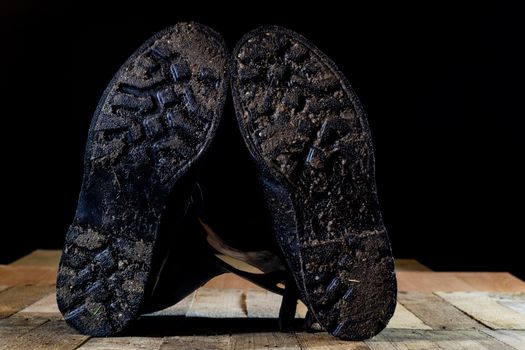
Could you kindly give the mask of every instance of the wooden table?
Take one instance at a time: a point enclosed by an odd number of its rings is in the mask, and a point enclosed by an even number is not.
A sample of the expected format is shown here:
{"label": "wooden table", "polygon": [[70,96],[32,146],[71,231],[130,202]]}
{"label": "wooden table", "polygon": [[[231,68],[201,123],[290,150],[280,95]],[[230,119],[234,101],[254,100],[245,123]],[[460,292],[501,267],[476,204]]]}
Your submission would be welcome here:
{"label": "wooden table", "polygon": [[[92,338],[77,333],[65,324],[56,306],[54,288],[59,252],[39,250],[9,265],[0,265],[0,349],[252,349],[405,349],[525,349],[525,283],[508,273],[434,272],[414,260],[397,260],[397,269],[399,292],[397,310],[386,330],[366,342],[342,342],[324,333],[313,334],[304,332],[282,333],[277,331],[277,317],[280,298],[230,274],[216,278],[175,306],[157,313],[143,316],[123,336],[107,338]],[[306,310],[303,304],[298,306],[297,318],[304,317]]]}

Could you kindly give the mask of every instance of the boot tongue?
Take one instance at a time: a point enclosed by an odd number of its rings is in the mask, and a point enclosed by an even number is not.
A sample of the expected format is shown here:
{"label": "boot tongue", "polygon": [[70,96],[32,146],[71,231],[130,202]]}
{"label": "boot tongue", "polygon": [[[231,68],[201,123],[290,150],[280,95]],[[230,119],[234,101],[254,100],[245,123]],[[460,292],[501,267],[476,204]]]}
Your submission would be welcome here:
{"label": "boot tongue", "polygon": [[257,274],[269,273],[277,271],[286,271],[285,265],[281,259],[275,254],[267,250],[255,251],[243,251],[229,245],[208,225],[201,220],[199,220],[207,235],[206,239],[209,245],[217,252],[216,256],[227,264],[241,271]]}

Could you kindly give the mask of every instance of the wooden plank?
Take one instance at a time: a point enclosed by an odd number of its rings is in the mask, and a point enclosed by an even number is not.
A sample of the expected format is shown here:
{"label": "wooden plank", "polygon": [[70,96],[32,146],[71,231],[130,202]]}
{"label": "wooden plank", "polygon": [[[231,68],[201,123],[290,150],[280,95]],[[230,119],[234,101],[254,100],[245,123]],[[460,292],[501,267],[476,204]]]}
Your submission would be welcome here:
{"label": "wooden plank", "polygon": [[0,285],[0,292],[1,292],[9,288],[10,288],[10,286],[4,285]]}
{"label": "wooden plank", "polygon": [[68,350],[75,349],[90,337],[78,333],[72,329],[63,321],[49,321],[36,328],[31,331],[14,338],[3,339],[0,349],[18,350],[16,349],[25,350],[29,349],[40,350],[48,349],[59,350]]}
{"label": "wooden plank", "polygon": [[432,329],[416,316],[402,305],[397,303],[395,312],[392,318],[389,322],[387,326],[388,328],[409,329],[418,329],[423,330],[427,329]]}
{"label": "wooden plank", "polygon": [[518,350],[525,350],[525,331],[513,330],[485,330],[484,332],[488,334],[494,338]]}
{"label": "wooden plank", "polygon": [[260,333],[255,333],[233,334],[231,338],[231,349],[235,350],[246,349],[271,349],[294,350],[300,350],[301,348],[294,334],[281,332],[258,332]]}
{"label": "wooden plank", "polygon": [[303,332],[295,334],[300,347],[303,350],[368,350],[369,348],[364,342],[350,341],[343,341],[336,338],[325,332],[319,333],[308,333]]}
{"label": "wooden plank", "polygon": [[452,330],[487,329],[482,325],[463,313],[440,297],[432,293],[414,292],[400,292],[398,295],[398,301],[427,325],[436,330]]}
{"label": "wooden plank", "polygon": [[508,273],[488,273],[484,272],[476,273],[450,272],[401,271],[397,271],[398,286],[398,290],[408,292],[413,291],[428,292],[441,291],[445,292],[458,291],[486,291],[516,293],[525,292],[525,283],[519,279]]}
{"label": "wooden plank", "polygon": [[30,284],[53,285],[56,283],[57,267],[45,267],[23,266],[0,265],[0,284],[10,286],[22,284]]}
{"label": "wooden plank", "polygon": [[[282,297],[280,295],[264,290],[250,290],[246,292],[246,302],[247,316],[250,318],[278,318]],[[307,310],[306,306],[300,301],[298,303],[295,318],[305,318]]]}
{"label": "wooden plank", "polygon": [[0,293],[0,318],[4,318],[9,316],[30,305],[36,301],[47,295],[54,290],[54,286],[30,285],[17,285]]}
{"label": "wooden plank", "polygon": [[247,317],[246,309],[245,296],[242,290],[237,289],[200,288],[196,293],[195,297],[186,315],[188,317],[199,317],[222,318],[243,318]]}
{"label": "wooden plank", "polygon": [[232,273],[226,273],[212,279],[203,286],[205,288],[235,289],[240,289],[244,291],[251,290],[264,290],[264,289],[236,275]]}
{"label": "wooden plank", "polygon": [[431,271],[431,269],[414,259],[396,259],[395,261],[395,265],[396,271]]}
{"label": "wooden plank", "polygon": [[170,350],[193,349],[220,350],[226,349],[231,350],[231,339],[230,335],[194,336],[182,336],[166,337],[160,348],[162,350]]}
{"label": "wooden plank", "polygon": [[56,293],[51,293],[39,300],[23,309],[18,312],[18,315],[28,317],[33,316],[55,318],[63,318],[58,308],[56,297]]}
{"label": "wooden plank", "polygon": [[159,350],[164,341],[162,338],[148,337],[114,337],[110,338],[92,338],[78,348],[80,350]]}
{"label": "wooden plank", "polygon": [[386,329],[375,337],[365,342],[371,350],[394,350],[403,349],[407,350],[424,349],[453,349],[476,350],[513,350],[511,347],[479,331],[472,331],[458,330],[454,331],[416,330]]}
{"label": "wooden plank", "polygon": [[492,329],[506,329],[525,330],[525,315],[520,313],[501,304],[491,297],[489,293],[477,292],[455,292],[449,293],[441,292],[437,292],[437,294],[448,302],[477,320]]}
{"label": "wooden plank", "polygon": [[53,250],[37,249],[29,254],[11,263],[10,265],[21,266],[28,266],[51,267],[58,267],[59,263],[61,252],[60,250]]}
{"label": "wooden plank", "polygon": [[419,291],[423,292],[444,291],[472,290],[471,286],[457,277],[455,274],[451,273],[435,272],[413,271],[398,271],[397,273],[398,291]]}
{"label": "wooden plank", "polygon": [[182,300],[176,304],[165,309],[155,312],[143,315],[144,316],[186,316],[190,308],[194,301],[197,292],[193,292]]}
{"label": "wooden plank", "polygon": [[506,294],[491,294],[490,296],[499,303],[517,312],[525,315],[525,294],[521,293],[522,294],[514,294],[510,295]]}
{"label": "wooden plank", "polygon": [[478,272],[457,272],[456,275],[462,280],[466,282],[476,290],[483,291],[487,291],[501,293],[521,293],[525,292],[525,282],[509,273],[505,272],[482,273]]}
{"label": "wooden plank", "polygon": [[0,319],[0,339],[6,339],[9,337],[17,337],[28,332],[49,321],[49,318],[37,317],[25,317],[14,315],[8,318]]}

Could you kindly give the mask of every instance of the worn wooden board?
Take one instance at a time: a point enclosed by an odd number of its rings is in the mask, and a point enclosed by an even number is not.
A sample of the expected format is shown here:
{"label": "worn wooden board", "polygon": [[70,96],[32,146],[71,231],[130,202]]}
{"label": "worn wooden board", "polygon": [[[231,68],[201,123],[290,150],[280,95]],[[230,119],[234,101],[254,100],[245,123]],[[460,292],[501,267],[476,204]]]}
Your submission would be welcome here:
{"label": "worn wooden board", "polygon": [[24,266],[0,265],[0,284],[7,286],[12,286],[22,284],[30,284],[53,285],[56,283],[57,267],[46,267]]}
{"label": "worn wooden board", "polygon": [[160,348],[162,350],[201,349],[212,350],[232,349],[231,339],[230,335],[211,335],[207,336],[179,336],[169,337],[165,338],[163,343]]}
{"label": "worn wooden board", "polygon": [[[65,325],[59,313],[54,294],[55,275],[59,252],[36,251],[12,265],[0,267],[0,311],[4,310],[4,318],[0,320],[0,349],[106,349],[110,350],[129,349],[306,349],[327,350],[350,349],[524,349],[525,331],[513,329],[522,322],[520,318],[508,320],[509,315],[525,315],[524,295],[494,293],[503,291],[511,293],[525,292],[525,283],[506,273],[433,273],[415,260],[396,260],[400,290],[396,311],[386,330],[374,338],[365,342],[344,342],[324,333],[283,333],[277,332],[277,318],[281,297],[258,287],[232,274],[225,274],[212,280],[203,288],[183,299],[180,303],[162,311],[144,316],[137,324],[138,328],[123,336],[92,339],[78,334]],[[307,309],[300,302],[296,317],[304,317]],[[457,291],[484,291],[492,293],[457,293]],[[39,284],[24,285],[29,280]]]}
{"label": "worn wooden board", "polygon": [[408,350],[417,349],[453,349],[476,350],[514,350],[513,348],[482,332],[478,331],[471,331],[459,330],[455,331],[417,330],[387,329],[375,337],[365,342],[371,350],[393,350],[404,349]]}
{"label": "worn wooden board", "polygon": [[158,337],[111,337],[109,338],[91,338],[77,349],[86,350],[159,350],[165,339]]}
{"label": "worn wooden board", "polygon": [[259,332],[256,333],[233,334],[231,337],[231,345],[230,349],[238,350],[245,349],[270,349],[293,350],[301,350],[301,349],[294,334],[281,332]]}
{"label": "worn wooden board", "polygon": [[427,325],[420,319],[415,315],[404,307],[404,306],[399,303],[397,303],[394,315],[390,321],[387,326],[388,328],[409,329],[420,329],[422,330],[427,329],[431,329],[431,327]]}
{"label": "worn wooden board", "polygon": [[10,265],[21,266],[29,266],[50,267],[54,267],[58,266],[61,254],[61,250],[53,250],[37,249],[29,254],[11,263]]}
{"label": "worn wooden board", "polygon": [[191,317],[229,318],[242,318],[247,317],[245,295],[242,290],[238,289],[201,288],[197,291],[192,303],[187,312],[186,316]]}
{"label": "worn wooden board", "polygon": [[370,348],[363,342],[357,341],[344,341],[337,339],[326,333],[311,333],[299,332],[295,334],[298,343],[301,350],[339,350],[343,349],[348,350],[366,350]]}
{"label": "worn wooden board", "polygon": [[525,314],[525,293],[515,294],[498,294],[492,293],[490,295],[492,299],[505,306],[516,311],[521,314]]}
{"label": "worn wooden board", "polygon": [[419,292],[400,292],[398,295],[398,301],[427,325],[436,330],[457,330],[486,329],[483,325],[465,314],[435,294]]}
{"label": "worn wooden board", "polygon": [[398,291],[408,291],[431,292],[440,291],[444,292],[457,291],[486,291],[504,293],[525,293],[525,283],[516,277],[508,273],[500,272],[475,273],[459,272],[443,272],[421,271],[397,271]]}
{"label": "worn wooden board", "polygon": [[49,321],[49,319],[44,317],[28,317],[20,316],[16,314],[8,318],[0,319],[0,337],[4,342],[7,338],[11,337],[11,338],[20,336],[32,330]]}
{"label": "worn wooden board", "polygon": [[[437,292],[437,294],[448,302],[485,325],[493,329],[521,330],[525,330],[525,315],[503,305],[489,293],[479,292]],[[525,299],[522,295],[523,301],[525,304]]]}
{"label": "worn wooden board", "polygon": [[54,286],[38,285],[18,285],[0,292],[0,318],[7,317],[15,313],[37,301],[47,295],[48,295],[54,290]]}
{"label": "worn wooden board", "polygon": [[525,282],[507,272],[487,272],[483,273],[479,272],[456,272],[455,274],[462,280],[471,285],[474,291],[486,291],[498,293],[525,293]]}
{"label": "worn wooden board", "polygon": [[[247,316],[250,318],[278,318],[282,296],[265,290],[250,290],[246,292],[246,302]],[[295,318],[305,318],[307,310],[306,306],[300,301],[298,303]]]}
{"label": "worn wooden board", "polygon": [[525,331],[515,330],[500,330],[496,331],[492,330],[485,330],[484,332],[488,334],[494,338],[518,350],[525,350]]}
{"label": "worn wooden board", "polygon": [[62,318],[57,303],[56,299],[56,295],[54,292],[45,296],[41,299],[37,301],[23,309],[18,312],[18,315],[27,317],[34,316],[56,318]]}
{"label": "worn wooden board", "polygon": [[19,350],[26,350],[30,349],[39,350],[43,349],[66,350],[75,349],[88,339],[89,337],[80,334],[68,327],[64,321],[55,321],[46,322],[30,331],[16,337],[4,338],[0,346],[0,349]]}

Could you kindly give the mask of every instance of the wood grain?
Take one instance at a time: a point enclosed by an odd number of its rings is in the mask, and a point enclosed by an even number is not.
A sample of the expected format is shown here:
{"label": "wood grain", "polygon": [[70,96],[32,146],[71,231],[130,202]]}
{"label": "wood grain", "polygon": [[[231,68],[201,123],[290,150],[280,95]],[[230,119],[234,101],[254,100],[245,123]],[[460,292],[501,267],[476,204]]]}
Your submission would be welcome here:
{"label": "wood grain", "polygon": [[8,318],[0,319],[0,339],[4,340],[10,337],[17,337],[26,333],[49,321],[49,318],[37,317],[26,317],[15,315]]}
{"label": "wood grain", "polygon": [[37,327],[36,328],[17,337],[5,339],[0,347],[0,349],[19,350],[26,350],[30,349],[39,350],[49,349],[58,350],[66,350],[75,349],[89,338],[89,337],[80,334],[68,327],[64,321],[48,321]]}
{"label": "wood grain", "polygon": [[34,316],[56,318],[63,318],[59,311],[56,299],[56,295],[53,291],[53,293],[49,294],[18,312],[19,315],[27,317]]}
{"label": "wood grain", "polygon": [[210,350],[221,350],[225,349],[232,350],[231,339],[230,335],[210,335],[208,336],[181,336],[169,337],[165,338],[163,343],[160,348],[162,350],[203,349]]}
{"label": "wood grain", "polygon": [[525,282],[508,273],[500,272],[482,272],[478,273],[456,272],[436,272],[414,271],[397,271],[398,285],[398,290],[408,292],[412,291],[429,292],[440,291],[444,292],[457,291],[487,291],[505,293],[521,293],[525,292]]}
{"label": "wood grain", "polygon": [[513,348],[482,332],[458,330],[457,331],[415,330],[387,329],[375,337],[365,342],[371,350],[393,350],[404,349],[408,350],[417,349],[453,349],[476,350],[513,350]]}
{"label": "wood grain", "polygon": [[61,250],[50,250],[38,249],[25,256],[11,263],[10,265],[19,266],[29,266],[50,267],[54,267],[58,266],[61,254]]}
{"label": "wood grain", "polygon": [[299,350],[301,349],[294,334],[290,333],[264,332],[258,332],[260,333],[255,333],[233,334],[231,338],[231,349],[235,350],[248,349],[271,349],[294,350]]}
{"label": "wood grain", "polygon": [[525,331],[513,330],[501,330],[497,331],[491,330],[485,330],[484,332],[488,334],[494,338],[518,350],[525,350]]}
{"label": "wood grain", "polygon": [[22,284],[45,285],[54,285],[56,281],[57,267],[45,267],[23,266],[0,265],[0,280],[2,285],[12,286]]}
{"label": "wood grain", "polygon": [[186,315],[186,316],[191,317],[229,318],[243,318],[247,317],[245,298],[245,295],[242,290],[238,289],[201,288],[197,292],[193,301]]}
{"label": "wood grain", "polygon": [[49,294],[54,290],[54,286],[36,285],[17,285],[0,293],[0,318],[4,318],[9,316],[32,304],[36,301]]}
{"label": "wood grain", "polygon": [[429,329],[433,329],[427,325],[415,315],[404,307],[402,304],[397,303],[395,313],[390,321],[387,326],[388,328],[409,329],[422,329],[420,330]]}
{"label": "wood grain", "polygon": [[[304,349],[326,350],[407,349],[512,349],[525,350],[525,324],[521,317],[525,317],[525,294],[507,294],[525,292],[525,283],[508,273],[433,272],[415,260],[396,260],[400,291],[396,311],[387,328],[377,336],[365,342],[344,342],[326,333],[278,333],[276,319],[282,298],[232,274],[225,274],[210,281],[207,285],[170,308],[144,316],[137,324],[137,328],[124,336],[90,339],[67,327],[58,311],[54,293],[55,275],[59,252],[38,250],[10,265],[0,265],[0,318],[0,349],[86,349],[90,350],[151,349]],[[299,302],[296,317],[304,317],[307,308]]]}
{"label": "wood grain", "polygon": [[[282,296],[265,290],[250,290],[246,292],[246,300],[247,316],[250,318],[278,318],[280,306],[282,300]],[[295,318],[305,318],[307,310],[306,306],[300,301],[298,303]]]}
{"label": "wood grain", "polygon": [[114,337],[110,338],[92,338],[78,348],[81,350],[159,350],[164,341],[163,338],[145,337]]}
{"label": "wood grain", "polygon": [[[485,325],[493,329],[521,330],[525,330],[525,314],[520,313],[501,304],[488,293],[478,292],[453,292],[451,293],[437,292],[437,294],[448,302]],[[525,304],[525,297],[523,300]]]}
{"label": "wood grain", "polygon": [[498,294],[492,293],[490,296],[499,303],[503,305],[520,313],[525,315],[525,293],[517,293],[509,295],[507,294]]}
{"label": "wood grain", "polygon": [[336,338],[326,333],[306,333],[303,332],[295,334],[301,350],[307,350],[368,350],[369,348],[364,342],[350,341],[343,341]]}
{"label": "wood grain", "polygon": [[485,273],[477,272],[457,272],[456,275],[462,280],[471,285],[474,291],[487,291],[499,293],[525,293],[525,282],[507,272],[494,272],[490,273],[486,272]]}
{"label": "wood grain", "polygon": [[427,325],[436,330],[457,330],[486,329],[485,327],[450,304],[437,295],[431,293],[415,292],[400,292],[398,295],[398,301]]}

